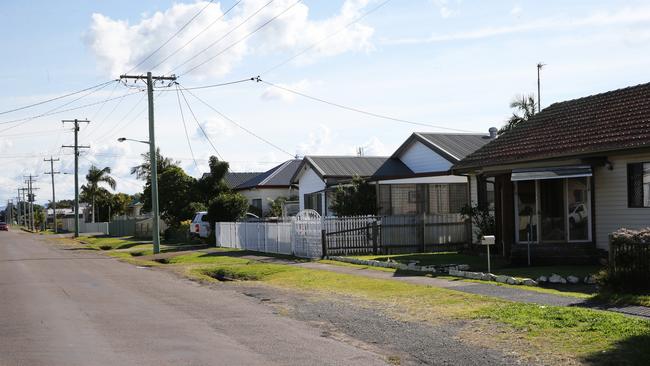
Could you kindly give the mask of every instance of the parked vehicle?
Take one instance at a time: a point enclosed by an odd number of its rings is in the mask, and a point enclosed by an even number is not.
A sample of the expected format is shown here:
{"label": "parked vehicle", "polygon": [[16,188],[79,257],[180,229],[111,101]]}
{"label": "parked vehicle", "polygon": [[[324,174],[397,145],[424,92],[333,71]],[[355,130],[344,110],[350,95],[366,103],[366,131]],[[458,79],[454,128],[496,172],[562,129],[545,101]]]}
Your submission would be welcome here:
{"label": "parked vehicle", "polygon": [[193,219],[189,229],[190,233],[190,237],[194,237],[207,238],[210,234],[210,226],[209,222],[207,218],[207,212],[198,212]]}
{"label": "parked vehicle", "polygon": [[0,231],[8,231],[8,225],[4,222],[0,222]]}

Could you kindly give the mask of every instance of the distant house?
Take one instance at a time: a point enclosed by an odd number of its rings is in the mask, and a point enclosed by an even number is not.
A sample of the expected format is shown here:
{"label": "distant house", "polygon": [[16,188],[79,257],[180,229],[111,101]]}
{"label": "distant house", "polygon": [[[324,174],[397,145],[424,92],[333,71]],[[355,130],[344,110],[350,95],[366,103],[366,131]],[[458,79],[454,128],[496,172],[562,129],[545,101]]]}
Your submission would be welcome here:
{"label": "distant house", "polygon": [[[400,161],[410,170],[410,174],[391,177],[381,169],[368,180],[377,182],[378,194],[377,194],[379,214],[384,215],[443,214],[454,213],[460,213],[461,208],[468,204],[469,200],[468,178],[464,176],[453,175],[450,167],[491,140],[490,135],[482,134],[416,133],[411,135],[392,155],[390,159]],[[492,137],[496,136],[496,129],[492,129]]]}
{"label": "distant house", "polygon": [[298,194],[296,187],[292,184],[291,179],[296,172],[302,160],[294,159],[285,162],[265,172],[257,174],[245,181],[233,187],[233,190],[243,195],[248,199],[251,206],[265,217],[269,214],[271,201],[281,197],[289,198]]}
{"label": "distant house", "polygon": [[[241,194],[247,198],[250,206],[254,207],[254,211],[264,216],[269,215],[271,201],[281,197],[289,198],[297,195],[297,188],[292,184],[291,180],[302,160],[293,159],[278,165],[264,172],[227,172],[224,177],[224,181],[227,187]],[[204,173],[203,177],[207,176],[211,173]]]}
{"label": "distant house", "polygon": [[356,176],[363,178],[378,177],[376,178],[403,177],[409,176],[414,173],[399,160],[388,157],[329,156],[306,156],[299,165],[291,181],[298,185],[300,209],[312,209],[325,216],[334,215],[330,208],[334,190],[340,183],[348,183]]}
{"label": "distant house", "polygon": [[[453,173],[469,175],[474,182],[494,181],[497,243],[509,257],[516,261],[526,261],[530,246],[533,263],[569,261],[574,262],[591,260],[597,249],[608,250],[608,234],[622,227],[633,228],[647,227],[650,223],[650,83],[550,105],[523,124],[497,138],[463,159],[453,167]],[[485,198],[480,194],[483,183],[472,186],[472,202],[485,205]]]}

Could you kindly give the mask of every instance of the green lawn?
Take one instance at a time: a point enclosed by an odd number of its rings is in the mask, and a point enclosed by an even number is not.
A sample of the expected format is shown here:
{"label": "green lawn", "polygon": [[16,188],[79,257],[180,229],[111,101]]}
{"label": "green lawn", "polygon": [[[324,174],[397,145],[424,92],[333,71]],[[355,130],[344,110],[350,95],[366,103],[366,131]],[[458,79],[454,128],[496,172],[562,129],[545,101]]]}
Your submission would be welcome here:
{"label": "green lawn", "polygon": [[[535,279],[543,275],[548,276],[554,273],[563,276],[573,275],[583,278],[590,274],[595,274],[602,270],[603,266],[591,265],[536,266],[526,267],[509,267],[505,260],[499,256],[493,256],[491,259],[491,269],[493,274]],[[426,253],[391,255],[369,256],[360,256],[356,257],[361,259],[385,261],[389,259],[407,264],[412,261],[418,261],[420,265],[434,265],[465,264],[469,265],[471,271],[487,271],[487,258],[483,256],[463,254],[456,252],[439,252],[435,253]]]}
{"label": "green lawn", "polygon": [[[471,270],[476,271],[483,271],[487,270],[487,258],[476,255],[463,254],[456,252],[437,252],[433,253],[422,253],[406,254],[384,255],[375,255],[361,256],[355,257],[360,259],[384,261],[389,259],[407,264],[413,261],[418,261],[421,266],[435,265],[466,264],[470,266]],[[491,261],[491,266],[493,271],[506,265],[505,260],[497,256],[492,256]]]}
{"label": "green lawn", "polygon": [[148,243],[151,243],[151,241],[144,240],[140,240],[133,237],[120,237],[98,236],[81,236],[77,239],[80,241],[89,244],[89,246],[99,250],[107,250],[128,249],[128,248]]}

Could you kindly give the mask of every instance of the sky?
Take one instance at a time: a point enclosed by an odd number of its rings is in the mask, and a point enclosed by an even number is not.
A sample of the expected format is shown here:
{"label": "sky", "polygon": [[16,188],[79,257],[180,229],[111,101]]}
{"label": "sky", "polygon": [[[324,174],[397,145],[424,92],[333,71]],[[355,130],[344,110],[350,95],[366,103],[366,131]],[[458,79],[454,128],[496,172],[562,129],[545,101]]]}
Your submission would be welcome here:
{"label": "sky", "polygon": [[[646,1],[581,1],[359,0],[260,0],[168,1],[164,0],[58,1],[0,2],[0,31],[3,36],[3,54],[0,58],[0,181],[0,206],[15,196],[26,175],[37,175],[37,203],[51,201],[50,165],[42,159],[55,157],[54,170],[65,174],[56,175],[57,200],[73,198],[74,158],[70,149],[60,147],[74,143],[70,125],[61,124],[62,119],[90,119],[79,133],[80,144],[88,145],[79,160],[80,185],[90,165],[111,168],[119,192],[136,193],[143,187],[130,173],[148,147],[135,142],[117,142],[119,136],[145,141],[149,135],[143,82],[123,84],[112,82],[125,72],[138,75],[150,71],[155,75],[177,75],[179,86],[158,85],[155,94],[155,139],[163,154],[176,160],[194,178],[208,170],[208,156],[217,155],[230,163],[232,171],[263,171],[297,155],[354,155],[360,146],[366,155],[389,155],[413,132],[487,132],[490,126],[500,127],[512,112],[509,103],[516,95],[537,93],[537,63],[545,63],[541,73],[541,106],[646,82],[650,47],[650,4]],[[412,124],[354,112],[285,91],[266,82],[333,103],[418,124]],[[4,113],[10,110],[102,84],[100,87],[30,108]],[[263,82],[250,81],[203,89],[193,88],[259,77]]]}

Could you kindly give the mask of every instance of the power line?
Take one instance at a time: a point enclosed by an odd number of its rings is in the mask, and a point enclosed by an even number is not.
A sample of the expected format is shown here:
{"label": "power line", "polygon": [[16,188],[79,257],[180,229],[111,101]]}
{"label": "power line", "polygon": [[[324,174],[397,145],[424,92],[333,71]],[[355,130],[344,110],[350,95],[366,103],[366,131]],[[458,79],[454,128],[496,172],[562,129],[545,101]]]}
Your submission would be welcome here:
{"label": "power line", "polygon": [[446,130],[469,133],[476,133],[478,132],[466,130],[451,128],[443,126],[424,123],[420,122],[412,121],[371,112],[325,100],[317,97],[311,96],[295,90],[265,81],[258,77],[257,81],[268,85],[303,97],[315,101],[350,111],[374,117],[397,122],[429,127]]}
{"label": "power line", "polygon": [[233,5],[228,9],[220,16],[212,22],[206,27],[195,35],[189,40],[180,47],[175,50],[155,65],[151,67],[152,70],[156,68],[178,53],[180,51],[186,47],[197,38],[224,17],[239,4],[243,0],[239,0]]}
{"label": "power line", "polygon": [[361,15],[335,32],[323,38],[278,64],[263,72],[262,75],[267,74],[283,66],[288,63],[312,49],[323,42],[333,37],[341,32],[346,29],[360,21],[369,15],[375,12],[392,0],[386,0],[379,4],[375,7]]}
{"label": "power line", "polygon": [[[205,131],[199,122],[189,103],[186,98],[182,90],[178,89],[183,97],[188,108],[194,119],[196,123],[203,135],[209,143],[219,158],[223,161],[224,161],[223,157],[221,155],[218,151]],[[177,89],[179,85],[177,83]]]}
{"label": "power line", "polygon": [[[29,121],[46,116],[54,115],[76,110],[85,108],[89,107],[103,103],[107,101],[115,100],[124,97],[123,96],[116,97],[108,99],[75,107],[62,110],[57,110],[65,105],[60,106],[42,114],[25,118],[8,121],[0,122],[0,124],[6,124],[20,122],[19,124],[9,127],[0,131],[3,132],[20,126]],[[137,92],[126,95],[129,96],[137,94]],[[71,102],[64,104],[67,105],[73,102]],[[81,99],[80,97],[74,101]]]}
{"label": "power line", "polygon": [[63,95],[35,103],[21,107],[13,109],[0,112],[0,115],[2,115],[30,108],[44,104],[61,99],[74,95],[93,89],[109,84],[117,80],[111,80],[106,82],[102,83],[80,90]]}
{"label": "power line", "polygon": [[[212,88],[226,86],[242,83],[247,82],[256,81],[256,78],[252,77],[251,78],[247,78],[239,80],[234,81],[208,85],[191,87],[186,87],[183,89],[188,90],[195,90]],[[174,90],[163,89],[159,90],[165,92],[167,91],[171,92]]]}
{"label": "power line", "polygon": [[132,68],[124,74],[128,74],[130,73],[145,62],[169,43],[172,39],[176,37],[193,21],[209,6],[212,4],[213,0],[209,0],[207,4],[202,8],[191,18],[161,45]]}
{"label": "power line", "polygon": [[265,4],[229,31],[216,40],[211,43],[200,51],[196,53],[188,59],[174,68],[170,73],[174,70],[180,69],[183,66],[211,48],[217,44],[231,34],[240,27],[242,26],[264,9],[276,0],[270,0]]}
{"label": "power line", "polygon": [[179,90],[178,85],[176,85],[177,99],[180,113],[182,122],[184,129],[188,146],[197,171],[199,170],[199,167],[194,155],[194,153],[191,144],[185,120],[181,102],[180,99]]}
{"label": "power line", "polygon": [[183,94],[183,90],[187,91],[191,95],[200,102],[212,110],[223,118],[236,126],[251,135],[278,150],[294,158],[294,154],[292,154],[277,145],[262,137],[253,132],[225,115],[214,107],[206,102],[190,91],[186,89],[181,85],[179,84],[181,91],[182,96]]}
{"label": "power line", "polygon": [[209,58],[189,69],[185,71],[182,75],[188,74],[197,69],[221,55],[236,45],[253,35],[272,22],[290,10],[303,0],[298,0],[291,5],[283,11],[278,14],[267,21],[254,30],[230,45],[215,55]]}

